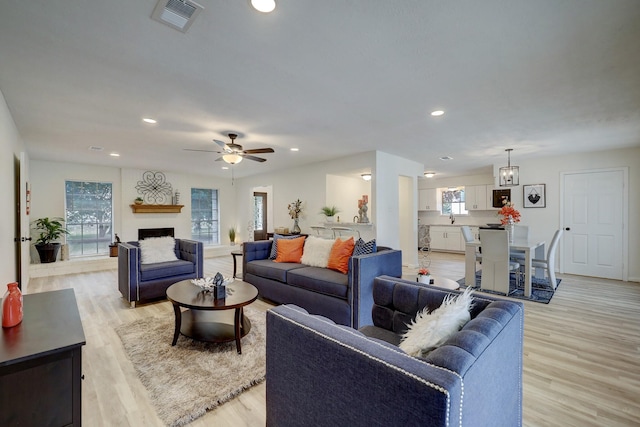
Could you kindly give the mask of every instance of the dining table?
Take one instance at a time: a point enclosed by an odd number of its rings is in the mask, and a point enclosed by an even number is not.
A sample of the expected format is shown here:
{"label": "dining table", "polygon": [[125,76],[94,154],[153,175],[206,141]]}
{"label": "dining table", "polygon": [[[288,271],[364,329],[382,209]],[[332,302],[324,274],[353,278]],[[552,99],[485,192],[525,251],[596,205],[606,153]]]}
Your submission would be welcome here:
{"label": "dining table", "polygon": [[[524,296],[530,297],[532,286],[532,259],[545,259],[545,240],[520,239],[515,238],[509,242],[510,250],[520,251],[524,252]],[[472,242],[467,242],[465,248],[465,284],[476,283],[475,271],[476,263],[476,255],[478,248],[482,246],[480,241],[474,241]],[[544,278],[544,269],[536,268],[534,276],[538,278]]]}

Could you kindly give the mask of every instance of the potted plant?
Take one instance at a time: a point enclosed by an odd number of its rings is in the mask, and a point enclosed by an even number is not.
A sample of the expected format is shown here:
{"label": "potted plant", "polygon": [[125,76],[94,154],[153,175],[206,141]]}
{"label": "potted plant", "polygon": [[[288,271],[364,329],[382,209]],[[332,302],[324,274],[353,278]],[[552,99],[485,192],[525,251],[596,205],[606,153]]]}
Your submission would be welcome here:
{"label": "potted plant", "polygon": [[335,206],[325,206],[321,208],[321,214],[325,215],[327,222],[332,222],[335,220],[333,220],[335,215],[341,211]]}
{"label": "potted plant", "polygon": [[34,230],[41,233],[40,234],[36,241],[35,246],[39,255],[41,263],[46,263],[55,262],[61,245],[59,242],[54,242],[52,241],[57,240],[64,234],[70,234],[63,224],[64,220],[61,218],[40,218],[34,221]]}
{"label": "potted plant", "polygon": [[418,272],[418,277],[417,281],[421,283],[430,284],[430,281],[431,277],[430,272],[427,268],[420,268]]}
{"label": "potted plant", "polygon": [[142,197],[136,197],[134,201],[134,202],[136,205],[140,205],[143,204],[144,201]]}
{"label": "potted plant", "polygon": [[230,228],[228,233],[231,245],[235,245],[236,231],[234,227],[233,227],[231,228]]}

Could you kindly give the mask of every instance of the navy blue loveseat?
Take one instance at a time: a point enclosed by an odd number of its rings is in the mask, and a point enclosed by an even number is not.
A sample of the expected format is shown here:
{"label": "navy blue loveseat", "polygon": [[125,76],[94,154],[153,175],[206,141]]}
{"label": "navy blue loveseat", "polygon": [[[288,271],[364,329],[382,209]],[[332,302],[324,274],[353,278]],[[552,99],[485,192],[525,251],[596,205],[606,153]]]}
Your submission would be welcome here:
{"label": "navy blue loveseat", "polygon": [[432,310],[440,305],[447,294],[458,292],[390,277],[380,277],[375,279],[374,294],[373,325],[356,330],[337,325],[325,317],[310,315],[301,308],[290,305],[279,306],[267,312],[266,400],[267,426],[287,427],[304,425],[365,427],[376,426],[420,426],[517,427],[522,425],[523,304],[475,294],[470,321],[442,345],[423,358],[409,356],[393,343],[399,343],[399,334],[405,331],[407,322],[426,305]]}
{"label": "navy blue loveseat", "polygon": [[374,278],[380,275],[401,277],[402,273],[401,251],[379,247],[375,253],[350,257],[347,274],[324,268],[295,263],[277,263],[269,259],[272,241],[263,241],[247,242],[243,243],[243,280],[257,287],[260,296],[280,304],[294,304],[304,308],[310,312],[328,317],[337,323],[355,328],[372,323],[371,310],[373,303],[373,286]]}
{"label": "navy blue loveseat", "polygon": [[203,246],[202,242],[184,239],[175,239],[175,252],[178,260],[151,264],[141,264],[140,244],[136,241],[118,244],[118,285],[120,293],[134,308],[137,301],[149,300],[166,297],[166,289],[171,285],[182,280],[203,277]]}

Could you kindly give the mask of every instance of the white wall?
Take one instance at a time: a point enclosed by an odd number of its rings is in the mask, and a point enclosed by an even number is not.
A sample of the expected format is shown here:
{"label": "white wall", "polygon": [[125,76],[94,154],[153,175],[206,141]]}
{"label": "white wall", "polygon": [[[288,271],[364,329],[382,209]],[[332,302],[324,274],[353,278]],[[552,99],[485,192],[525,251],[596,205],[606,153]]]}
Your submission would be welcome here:
{"label": "white wall", "polygon": [[[640,257],[640,240],[635,237],[640,235],[640,147],[539,158],[515,162],[520,168],[520,185],[512,188],[512,200],[522,215],[521,225],[529,225],[532,239],[542,239],[550,242],[554,232],[561,226],[560,209],[560,175],[564,172],[570,172],[620,167],[629,167],[629,186],[628,190],[629,204],[629,226],[627,231],[629,237],[628,264],[630,281],[640,281],[640,265],[637,261]],[[482,176],[463,176],[444,179],[420,179],[421,188],[435,188],[462,185],[477,185],[493,183],[497,185],[490,173]],[[546,184],[546,208],[523,208],[523,184]],[[480,225],[496,221],[495,210],[478,212],[472,211],[468,217],[457,217],[456,224]],[[436,212],[420,212],[419,216],[421,224],[449,224],[448,217],[440,215]],[[500,165],[494,165],[494,173],[497,175]]]}
{"label": "white wall", "polygon": [[79,180],[109,182],[113,184],[114,221],[114,230],[123,241],[137,240],[137,229],[142,228],[155,228],[174,227],[176,236],[189,238],[191,234],[191,211],[190,188],[207,188],[219,190],[220,215],[220,236],[221,244],[228,244],[228,229],[237,225],[235,211],[236,202],[235,191],[229,180],[195,175],[187,175],[165,172],[166,179],[172,186],[173,190],[179,190],[181,194],[180,203],[184,205],[181,214],[134,214],[130,206],[139,195],[135,187],[146,170],[124,169],[89,165],[31,160],[30,169],[32,192],[32,218],[64,216],[65,191],[63,183],[67,180]]}
{"label": "white wall", "polygon": [[6,289],[6,284],[18,280],[16,249],[14,238],[18,237],[15,232],[16,222],[16,210],[17,198],[15,186],[17,170],[16,165],[20,152],[27,150],[18,132],[2,93],[0,91],[0,192],[4,206],[2,220],[0,224],[0,268],[0,289]]}

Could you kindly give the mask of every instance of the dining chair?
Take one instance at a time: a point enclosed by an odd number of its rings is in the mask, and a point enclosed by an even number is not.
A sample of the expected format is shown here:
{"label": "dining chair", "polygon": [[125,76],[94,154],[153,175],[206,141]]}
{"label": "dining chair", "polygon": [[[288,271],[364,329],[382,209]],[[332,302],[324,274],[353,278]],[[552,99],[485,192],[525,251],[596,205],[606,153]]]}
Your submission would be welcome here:
{"label": "dining chair", "polygon": [[557,283],[555,273],[555,255],[563,230],[559,229],[555,232],[548,250],[546,260],[532,259],[532,268],[543,268],[547,270],[547,274],[549,282],[553,289],[557,288]]}
{"label": "dining chair", "polygon": [[[529,230],[529,226],[519,225],[514,225],[514,240],[529,240],[530,235]],[[521,250],[510,250],[510,258],[514,261],[521,263],[525,260],[525,252]]]}
{"label": "dining chair", "polygon": [[[465,242],[466,243],[473,243],[475,240],[472,232],[469,226],[460,226]],[[482,262],[482,255],[480,252],[476,251],[476,261]]]}
{"label": "dining chair", "polygon": [[521,264],[509,259],[509,249],[508,232],[505,230],[500,230],[480,229],[480,239],[482,246],[482,263],[481,284],[480,288],[495,291],[509,295],[510,272],[515,271],[516,282],[520,281],[517,273]]}

